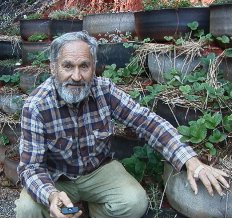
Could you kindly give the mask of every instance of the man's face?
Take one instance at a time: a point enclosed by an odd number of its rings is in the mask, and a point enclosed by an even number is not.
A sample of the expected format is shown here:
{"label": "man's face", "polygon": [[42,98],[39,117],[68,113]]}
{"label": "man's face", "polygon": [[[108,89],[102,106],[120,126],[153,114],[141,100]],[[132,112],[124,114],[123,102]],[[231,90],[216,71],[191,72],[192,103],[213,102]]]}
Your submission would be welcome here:
{"label": "man's face", "polygon": [[52,66],[52,72],[55,76],[55,85],[59,94],[66,102],[71,104],[74,103],[78,103],[84,99],[89,94],[92,80],[94,73],[94,69],[92,57],[89,48],[88,44],[82,41],[74,41],[66,44],[61,48],[60,52],[56,66]]}

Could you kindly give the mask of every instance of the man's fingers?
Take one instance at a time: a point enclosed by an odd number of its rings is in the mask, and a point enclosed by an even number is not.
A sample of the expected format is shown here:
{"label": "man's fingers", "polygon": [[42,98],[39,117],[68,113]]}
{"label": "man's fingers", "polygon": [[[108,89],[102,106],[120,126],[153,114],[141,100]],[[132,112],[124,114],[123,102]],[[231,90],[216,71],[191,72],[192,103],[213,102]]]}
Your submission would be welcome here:
{"label": "man's fingers", "polygon": [[77,214],[76,212],[72,218],[78,218],[82,215],[82,211],[81,210],[80,211],[79,210]]}
{"label": "man's fingers", "polygon": [[50,217],[61,217],[59,218],[66,217],[60,212],[60,208],[58,206],[54,206],[50,208]]}
{"label": "man's fingers", "polygon": [[[216,183],[217,181],[217,185],[224,186],[222,187],[228,188],[230,187],[229,184],[224,177],[229,177],[229,175],[223,171],[219,169],[214,168],[207,166],[209,167],[206,167],[207,176],[213,179],[210,180],[215,182],[213,183]],[[212,178],[213,177],[215,178]],[[216,182],[215,181],[216,179]]]}
{"label": "man's fingers", "polygon": [[229,175],[225,172],[219,169],[215,168],[213,168],[214,172],[224,177],[229,177]]}
{"label": "man's fingers", "polygon": [[197,195],[198,191],[197,185],[195,180],[191,174],[190,172],[188,175],[188,180],[192,189],[195,195],[196,193]]}
{"label": "man's fingers", "polygon": [[218,193],[218,194],[222,196],[223,194],[221,186],[216,178],[217,177],[212,176],[214,175],[206,172],[206,174],[209,180]]}
{"label": "man's fingers", "polygon": [[229,188],[230,186],[224,177],[229,177],[228,174],[221,170],[207,165],[200,162],[197,158],[194,157],[189,159],[186,163],[187,172],[188,176],[188,180],[194,192],[197,193],[197,185],[195,180],[196,180],[200,179],[210,195],[213,196],[213,188],[215,188],[217,192],[221,195],[223,194],[222,189],[223,188]]}
{"label": "man's fingers", "polygon": [[208,192],[212,197],[213,195],[213,190],[211,182],[206,174],[205,168],[204,170],[203,168],[199,174],[199,178],[202,182],[206,188]]}
{"label": "man's fingers", "polygon": [[64,215],[63,215],[60,210],[61,207],[64,206],[72,207],[73,205],[71,201],[68,197],[66,193],[64,192],[60,192],[56,194],[52,200],[50,206],[50,216],[53,217],[61,217],[59,218],[68,217]]}
{"label": "man's fingers", "polygon": [[223,186],[226,188],[229,188],[231,186],[229,184],[223,176],[218,176],[216,177],[217,179],[221,184]]}
{"label": "man's fingers", "polygon": [[60,192],[60,196],[59,196],[63,203],[66,207],[73,207],[73,204],[65,192],[61,191],[63,192]]}

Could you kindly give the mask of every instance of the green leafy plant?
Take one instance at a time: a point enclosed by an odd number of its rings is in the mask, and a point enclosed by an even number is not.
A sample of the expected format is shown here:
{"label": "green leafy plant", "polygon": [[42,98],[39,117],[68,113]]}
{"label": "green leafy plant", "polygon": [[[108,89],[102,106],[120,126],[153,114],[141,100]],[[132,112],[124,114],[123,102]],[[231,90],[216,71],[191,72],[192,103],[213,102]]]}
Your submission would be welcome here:
{"label": "green leafy plant", "polygon": [[138,63],[134,62],[132,63],[134,64],[127,64],[125,68],[121,68],[117,69],[117,67],[115,64],[109,65],[106,66],[106,68],[103,73],[103,76],[109,78],[115,83],[119,83],[123,82],[125,83],[129,83],[132,78],[133,80],[133,76],[137,75],[141,70],[141,69]]}
{"label": "green leafy plant", "polygon": [[113,33],[106,33],[103,35],[99,34],[98,37],[99,37],[98,42],[100,44],[113,43],[117,43],[124,42],[125,46],[126,47],[130,47],[134,44],[130,44],[129,46],[126,46],[130,43],[127,44],[127,42],[132,41],[138,41],[138,40],[133,38],[130,32],[126,32],[125,34],[121,33],[121,31],[117,29],[115,29]]}
{"label": "green leafy plant", "polygon": [[224,35],[221,36],[216,38],[217,40],[224,44],[229,44],[230,42],[230,38],[228,36]]}
{"label": "green leafy plant", "polygon": [[205,34],[203,29],[199,29],[199,23],[196,21],[194,21],[187,24],[188,29],[189,27],[190,32],[186,34],[185,35],[178,38],[177,39],[172,36],[166,36],[163,38],[167,41],[172,42],[178,46],[183,44],[187,41],[192,40],[196,40],[200,42],[205,43],[205,44],[210,43],[214,41],[214,38],[211,33]]}
{"label": "green leafy plant", "polygon": [[44,52],[39,52],[34,54],[33,53],[31,57],[30,57],[32,61],[32,66],[36,66],[37,67],[42,68],[46,66],[48,61],[48,55],[47,53],[43,51]]}
{"label": "green leafy plant", "polygon": [[42,17],[42,15],[38,13],[34,13],[24,16],[24,19],[31,20],[37,19],[41,19]]}
{"label": "green leafy plant", "polygon": [[0,66],[3,67],[13,67],[17,65],[15,64],[20,62],[20,60],[16,59],[6,59],[4,60],[0,60]]}
{"label": "green leafy plant", "polygon": [[74,7],[70,8],[69,8],[65,10],[57,10],[50,12],[51,13],[47,16],[50,18],[56,20],[73,19],[78,19],[82,20],[84,14],[76,8]]}
{"label": "green leafy plant", "polygon": [[1,133],[0,134],[0,145],[5,146],[9,144],[10,142],[8,138],[5,134]]}
{"label": "green leafy plant", "polygon": [[3,28],[1,28],[1,34],[9,36],[20,36],[20,31],[19,24],[15,23],[11,23],[11,24],[6,26]]}
{"label": "green leafy plant", "polygon": [[181,140],[182,142],[186,142],[198,145],[198,149],[206,149],[208,150],[210,155],[215,156],[217,153],[217,149],[214,147],[217,145],[221,145],[220,143],[224,142],[225,143],[228,136],[232,130],[232,115],[225,115],[223,118],[222,114],[221,114],[217,112],[213,114],[209,113],[205,113],[205,114],[195,121],[190,121],[188,126],[181,126],[177,127],[177,129],[182,136]]}
{"label": "green leafy plant", "polygon": [[144,10],[151,10],[167,8],[174,8],[187,7],[191,6],[191,3],[187,0],[179,0],[181,1],[175,0],[168,1],[152,0],[144,0],[142,1],[144,8]]}
{"label": "green leafy plant", "polygon": [[6,83],[17,85],[19,84],[20,78],[20,73],[16,72],[18,73],[16,73],[12,75],[3,75],[0,77],[0,81],[2,81]]}
{"label": "green leafy plant", "polygon": [[[225,108],[229,107],[231,101],[232,95],[232,84],[228,81],[222,78],[220,78],[217,86],[210,84],[207,78],[207,73],[203,69],[199,69],[187,75],[184,75],[174,70],[164,74],[165,84],[160,84],[147,87],[148,94],[143,101],[147,103],[155,98],[162,98],[165,92],[170,94],[172,93],[180,99],[182,103],[188,105],[189,107],[193,107],[203,111],[208,110],[213,110],[226,107]],[[215,59],[215,54],[210,54],[206,57],[202,57],[202,64],[206,66]],[[230,50],[228,50],[228,55],[230,55]]]}
{"label": "green leafy plant", "polygon": [[128,158],[125,158],[121,161],[124,166],[129,173],[140,182],[141,182],[145,175],[146,176],[150,176],[157,182],[161,182],[162,178],[163,170],[163,164],[162,159],[160,154],[155,152],[154,151],[149,145],[145,144],[143,147],[139,146],[134,147],[134,152],[132,156]]}
{"label": "green leafy plant", "polygon": [[214,5],[219,4],[224,4],[231,3],[231,0],[214,0],[212,4]]}
{"label": "green leafy plant", "polygon": [[36,42],[41,41],[48,39],[48,36],[44,33],[34,33],[34,34],[28,37],[28,41],[32,42]]}
{"label": "green leafy plant", "polygon": [[155,104],[154,106],[154,102],[158,94],[165,90],[166,90],[170,87],[168,85],[158,84],[151,86],[147,86],[146,89],[145,96],[139,96],[141,97],[140,100],[140,104],[146,106],[150,107],[152,111],[153,111]]}
{"label": "green leafy plant", "polygon": [[134,91],[129,91],[129,95],[134,99],[138,98],[141,94],[140,93],[138,90],[132,90]]}

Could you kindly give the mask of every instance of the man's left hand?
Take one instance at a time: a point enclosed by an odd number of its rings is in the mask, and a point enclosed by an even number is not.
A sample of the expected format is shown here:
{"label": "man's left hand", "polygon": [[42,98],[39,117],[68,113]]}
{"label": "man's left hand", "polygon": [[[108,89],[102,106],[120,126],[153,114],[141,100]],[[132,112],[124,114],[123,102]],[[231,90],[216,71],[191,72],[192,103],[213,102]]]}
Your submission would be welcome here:
{"label": "man's left hand", "polygon": [[202,162],[195,157],[191,157],[185,164],[187,169],[187,177],[192,189],[196,195],[198,193],[198,189],[197,185],[196,180],[200,179],[206,188],[209,194],[212,196],[214,195],[213,188],[213,186],[221,197],[223,194],[222,187],[225,188],[229,188],[229,184],[228,183],[224,177],[229,177],[226,173],[221,170],[215,168],[202,163]]}

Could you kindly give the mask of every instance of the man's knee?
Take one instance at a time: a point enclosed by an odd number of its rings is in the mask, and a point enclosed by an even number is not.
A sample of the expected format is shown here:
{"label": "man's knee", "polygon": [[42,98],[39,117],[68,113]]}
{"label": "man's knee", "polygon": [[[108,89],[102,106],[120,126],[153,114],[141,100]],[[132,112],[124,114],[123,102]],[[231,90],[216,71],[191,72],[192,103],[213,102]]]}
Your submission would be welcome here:
{"label": "man's knee", "polygon": [[133,218],[137,218],[142,217],[145,213],[147,209],[148,205],[148,201],[147,196],[145,191],[142,187],[140,188],[137,187],[136,189],[132,187],[129,187],[125,192],[125,194],[121,196],[121,199],[118,199],[118,202],[105,204],[105,207],[109,214],[113,217],[118,217]]}
{"label": "man's knee", "polygon": [[127,207],[128,213],[131,215],[128,217],[142,217],[146,211],[148,206],[148,200],[147,195],[145,191],[141,186],[140,188],[129,190],[127,190],[127,194],[128,195],[124,196],[125,210]]}
{"label": "man's knee", "polygon": [[50,217],[48,211],[46,207],[34,201],[28,194],[25,189],[23,189],[20,195],[20,198],[15,201],[16,208],[15,209],[16,214],[16,218],[26,218],[24,217],[31,218],[48,218]]}

